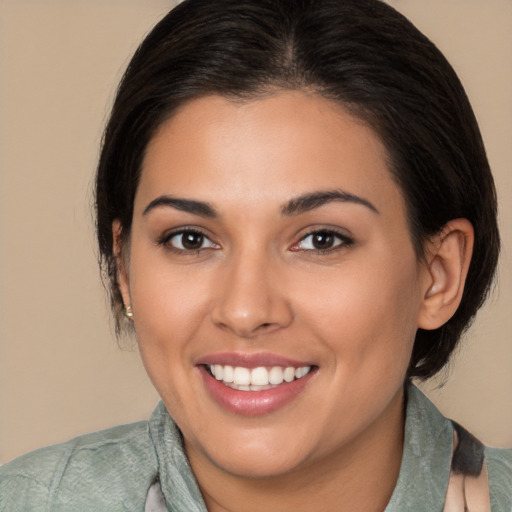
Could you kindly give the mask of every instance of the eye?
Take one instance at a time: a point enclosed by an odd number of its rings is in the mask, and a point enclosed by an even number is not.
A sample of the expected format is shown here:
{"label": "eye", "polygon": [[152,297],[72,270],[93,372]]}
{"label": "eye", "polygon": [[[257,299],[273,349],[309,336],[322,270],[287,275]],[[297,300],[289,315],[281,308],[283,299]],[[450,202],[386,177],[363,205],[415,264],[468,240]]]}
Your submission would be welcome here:
{"label": "eye", "polygon": [[188,229],[172,233],[165,236],[159,243],[167,246],[178,251],[198,251],[203,249],[218,248],[219,246],[213,242],[205,235],[199,231]]}
{"label": "eye", "polygon": [[346,236],[331,230],[319,230],[308,234],[302,238],[299,242],[292,247],[292,250],[297,251],[308,251],[310,250],[320,252],[328,252],[342,246],[350,245],[354,242]]}

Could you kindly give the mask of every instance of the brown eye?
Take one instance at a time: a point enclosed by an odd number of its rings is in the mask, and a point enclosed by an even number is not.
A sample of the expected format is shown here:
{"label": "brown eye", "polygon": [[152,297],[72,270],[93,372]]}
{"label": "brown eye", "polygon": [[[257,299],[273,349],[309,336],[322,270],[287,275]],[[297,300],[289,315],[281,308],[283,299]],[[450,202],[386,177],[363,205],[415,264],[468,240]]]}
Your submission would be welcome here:
{"label": "brown eye", "polygon": [[332,233],[326,232],[319,232],[311,235],[311,242],[314,248],[319,250],[323,250],[332,248],[335,242],[336,238]]}
{"label": "brown eye", "polygon": [[218,246],[202,233],[198,231],[190,230],[184,230],[170,235],[162,242],[165,244],[179,251],[195,251],[212,248],[218,248]]}
{"label": "brown eye", "polygon": [[301,239],[292,249],[295,251],[307,251],[328,252],[344,246],[349,246],[353,244],[353,240],[342,234],[335,231],[327,230],[320,230],[308,234]]}
{"label": "brown eye", "polygon": [[181,235],[181,243],[184,249],[192,250],[196,250],[201,248],[205,237],[201,234],[193,232],[188,232]]}

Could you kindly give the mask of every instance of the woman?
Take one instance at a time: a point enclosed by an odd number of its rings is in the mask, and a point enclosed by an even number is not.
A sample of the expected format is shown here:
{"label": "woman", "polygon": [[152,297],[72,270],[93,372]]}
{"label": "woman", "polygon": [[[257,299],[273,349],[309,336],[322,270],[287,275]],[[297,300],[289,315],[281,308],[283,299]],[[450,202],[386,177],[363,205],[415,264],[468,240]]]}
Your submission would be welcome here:
{"label": "woman", "polygon": [[148,36],[133,58],[120,86],[106,131],[98,170],[96,194],[99,247],[111,286],[112,302],[119,329],[133,328],[150,378],[163,400],[148,423],[119,427],[25,456],[2,469],[2,510],[210,510],[421,510],[512,510],[512,453],[487,449],[459,426],[452,426],[410,382],[411,377],[428,378],[442,369],[486,296],[495,271],[499,245],[494,187],[476,121],[456,75],[439,51],[406,20],[385,4],[375,0],[219,1],[188,0],[172,11]]}

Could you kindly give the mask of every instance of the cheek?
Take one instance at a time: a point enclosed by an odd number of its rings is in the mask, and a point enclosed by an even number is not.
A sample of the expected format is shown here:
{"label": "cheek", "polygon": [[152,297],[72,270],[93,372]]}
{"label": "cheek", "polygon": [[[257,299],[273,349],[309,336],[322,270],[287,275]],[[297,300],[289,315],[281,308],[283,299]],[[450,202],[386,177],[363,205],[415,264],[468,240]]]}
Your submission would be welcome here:
{"label": "cheek", "polygon": [[337,364],[351,365],[353,370],[365,366],[375,371],[387,364],[402,368],[407,367],[417,326],[417,321],[420,304],[416,259],[412,257],[395,265],[381,261],[366,265],[347,264],[337,275],[330,274],[316,279],[314,285],[316,293],[302,293],[300,304],[301,314],[296,316],[307,318],[306,323],[313,327],[318,338],[331,347],[337,358]]}
{"label": "cheek", "polygon": [[172,378],[183,378],[186,373],[192,369],[190,362],[191,357],[189,341],[196,336],[201,324],[199,318],[207,306],[204,291],[199,282],[186,272],[171,271],[170,266],[165,263],[165,256],[154,254],[155,250],[146,250],[142,247],[135,247],[132,251],[130,262],[130,291],[135,320],[134,324],[139,347],[144,364],[151,379],[162,396],[166,394],[166,387],[170,386]]}
{"label": "cheek", "polygon": [[164,253],[153,248],[147,249],[143,247],[132,251],[130,266],[130,287],[134,312],[136,316],[136,327],[152,333],[153,337],[164,340],[171,335],[175,338],[186,336],[198,325],[197,319],[204,311],[208,304],[206,289],[206,284],[199,273],[192,270],[190,266],[184,265],[178,268],[169,264]]}
{"label": "cheek", "polygon": [[138,275],[134,267],[132,287],[137,342],[143,364],[152,383],[169,410],[173,412],[173,417],[180,425],[187,426],[187,412],[193,397],[201,393],[197,386],[198,380],[194,378],[195,368],[192,362],[194,358],[194,343],[190,342],[198,338],[201,324],[200,317],[204,304],[199,302],[197,290],[189,280],[175,274],[170,276],[158,269],[144,266],[143,273]]}

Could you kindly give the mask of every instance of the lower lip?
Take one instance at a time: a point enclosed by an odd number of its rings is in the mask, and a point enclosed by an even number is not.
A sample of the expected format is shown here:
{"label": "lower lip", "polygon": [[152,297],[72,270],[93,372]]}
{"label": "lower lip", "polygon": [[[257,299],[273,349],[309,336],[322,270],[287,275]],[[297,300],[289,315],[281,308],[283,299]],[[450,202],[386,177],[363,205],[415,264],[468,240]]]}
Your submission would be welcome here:
{"label": "lower lip", "polygon": [[306,376],[288,383],[284,382],[280,385],[271,389],[260,391],[242,391],[230,388],[214,378],[206,369],[202,364],[198,368],[206,388],[212,397],[217,403],[228,411],[247,416],[255,416],[267,414],[275,411],[283,407],[292,401],[306,386],[315,370],[311,370]]}

